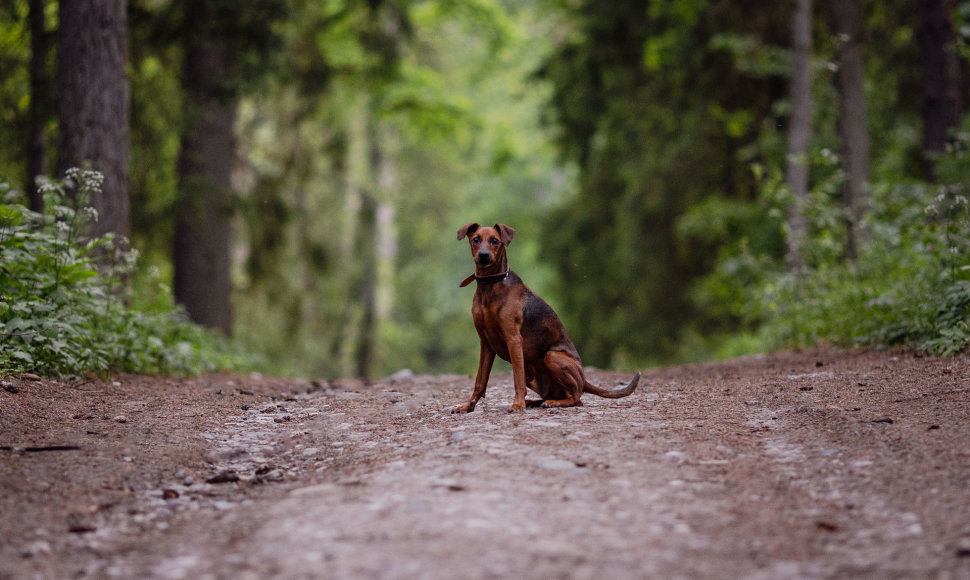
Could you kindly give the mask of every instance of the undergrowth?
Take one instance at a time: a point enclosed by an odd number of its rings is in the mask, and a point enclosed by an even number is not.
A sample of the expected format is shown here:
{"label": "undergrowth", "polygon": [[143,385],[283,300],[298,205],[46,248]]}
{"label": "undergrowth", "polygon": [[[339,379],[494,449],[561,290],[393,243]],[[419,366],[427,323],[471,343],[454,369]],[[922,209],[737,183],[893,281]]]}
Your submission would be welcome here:
{"label": "undergrowth", "polygon": [[719,357],[784,348],[813,346],[820,343],[842,346],[904,346],[933,354],[951,355],[967,349],[970,344],[970,198],[970,159],[966,159],[970,132],[965,128],[949,152],[935,160],[940,183],[876,183],[871,186],[871,207],[864,225],[864,242],[857,260],[845,258],[845,215],[838,192],[842,177],[837,157],[827,153],[814,160],[816,167],[828,164],[829,172],[816,183],[804,208],[811,230],[803,248],[808,267],[798,272],[786,272],[784,261],[785,209],[792,202],[780,174],[762,175],[763,192],[760,199],[725,209],[724,202],[712,201],[691,210],[678,224],[682,240],[701,240],[719,249],[711,272],[694,286],[692,299],[700,310],[712,313],[721,326],[703,330],[715,338],[705,342],[696,328],[688,331],[692,346]]}
{"label": "undergrowth", "polygon": [[[147,300],[132,293],[129,282],[137,265],[137,252],[128,247],[126,240],[110,235],[92,238],[86,234],[98,214],[84,203],[100,188],[102,176],[95,171],[70,169],[63,180],[44,184],[45,211],[39,214],[14,201],[21,196],[4,184],[0,184],[0,272],[0,375],[27,372],[45,375],[74,376],[120,372],[185,375],[224,369],[244,369],[247,358],[233,351],[229,341],[189,322],[182,311],[176,307],[167,288],[156,290],[164,295]],[[137,307],[150,301],[155,307]]]}

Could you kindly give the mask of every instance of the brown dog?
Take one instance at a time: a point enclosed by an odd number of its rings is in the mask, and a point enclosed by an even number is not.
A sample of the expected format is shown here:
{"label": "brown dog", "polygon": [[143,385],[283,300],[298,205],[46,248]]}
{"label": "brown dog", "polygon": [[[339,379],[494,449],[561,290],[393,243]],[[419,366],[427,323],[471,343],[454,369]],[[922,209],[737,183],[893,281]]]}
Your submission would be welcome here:
{"label": "brown dog", "polygon": [[[626,397],[635,391],[640,377],[639,372],[626,387],[610,391],[597,387],[586,381],[580,357],[556,313],[509,269],[505,250],[513,238],[516,230],[499,223],[492,227],[483,227],[475,222],[459,228],[457,235],[459,241],[468,236],[477,272],[462,282],[463,287],[477,280],[472,309],[473,318],[480,340],[480,360],[473,393],[469,401],[453,411],[462,413],[471,412],[485,393],[495,354],[512,364],[515,396],[509,412],[524,410],[526,406],[558,407],[581,406],[580,396],[585,392],[608,398]],[[526,387],[538,393],[542,400],[525,401]]]}

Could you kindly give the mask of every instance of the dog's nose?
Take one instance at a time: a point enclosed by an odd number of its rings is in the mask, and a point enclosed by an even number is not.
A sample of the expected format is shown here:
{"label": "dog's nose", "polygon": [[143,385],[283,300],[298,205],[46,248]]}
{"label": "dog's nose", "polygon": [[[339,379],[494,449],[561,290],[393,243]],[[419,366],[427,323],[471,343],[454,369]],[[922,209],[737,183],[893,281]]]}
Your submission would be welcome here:
{"label": "dog's nose", "polygon": [[477,261],[481,264],[486,264],[490,262],[491,256],[489,252],[483,250],[478,253],[477,257]]}

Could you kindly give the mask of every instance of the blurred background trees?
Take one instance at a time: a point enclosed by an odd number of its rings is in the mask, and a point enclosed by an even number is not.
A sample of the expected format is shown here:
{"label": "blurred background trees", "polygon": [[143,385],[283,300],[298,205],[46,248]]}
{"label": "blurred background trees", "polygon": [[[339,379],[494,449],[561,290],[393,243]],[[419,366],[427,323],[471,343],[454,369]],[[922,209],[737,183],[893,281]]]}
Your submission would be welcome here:
{"label": "blurred background trees", "polygon": [[[454,242],[454,228],[470,220],[508,223],[520,231],[510,250],[513,267],[559,311],[589,365],[624,367],[708,358],[825,341],[841,344],[904,342],[939,352],[960,349],[970,341],[966,148],[970,3],[965,0],[617,1],[567,0],[141,0],[82,3],[50,0],[12,0],[0,6],[0,176],[34,204],[32,177],[86,161],[103,172],[115,171],[92,152],[75,158],[55,147],[73,133],[67,115],[82,119],[83,107],[70,104],[69,74],[77,73],[88,88],[130,90],[130,113],[113,97],[93,98],[104,121],[89,121],[87,136],[124,124],[129,136],[96,140],[126,164],[131,238],[144,264],[129,281],[147,304],[168,283],[192,320],[225,334],[268,361],[267,372],[324,376],[378,376],[403,368],[426,372],[471,372],[477,347],[468,311],[471,297],[456,286],[472,267],[465,247]],[[70,46],[88,37],[126,39],[125,78],[101,79]],[[121,33],[104,19],[76,19],[70,11],[79,5],[127,9]]]}

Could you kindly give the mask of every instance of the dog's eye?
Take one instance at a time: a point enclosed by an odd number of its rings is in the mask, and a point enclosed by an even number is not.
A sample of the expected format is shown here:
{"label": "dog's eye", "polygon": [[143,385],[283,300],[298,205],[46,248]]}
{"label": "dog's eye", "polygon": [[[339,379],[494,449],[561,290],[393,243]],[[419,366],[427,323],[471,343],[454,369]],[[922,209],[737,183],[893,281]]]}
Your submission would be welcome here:
{"label": "dog's eye", "polygon": [[490,242],[492,245],[496,245],[500,242],[499,241],[498,239],[493,237],[494,238],[491,238]]}
{"label": "dog's eye", "polygon": [[472,241],[476,244],[480,242],[481,240],[481,238],[477,236],[475,237],[474,237]]}

